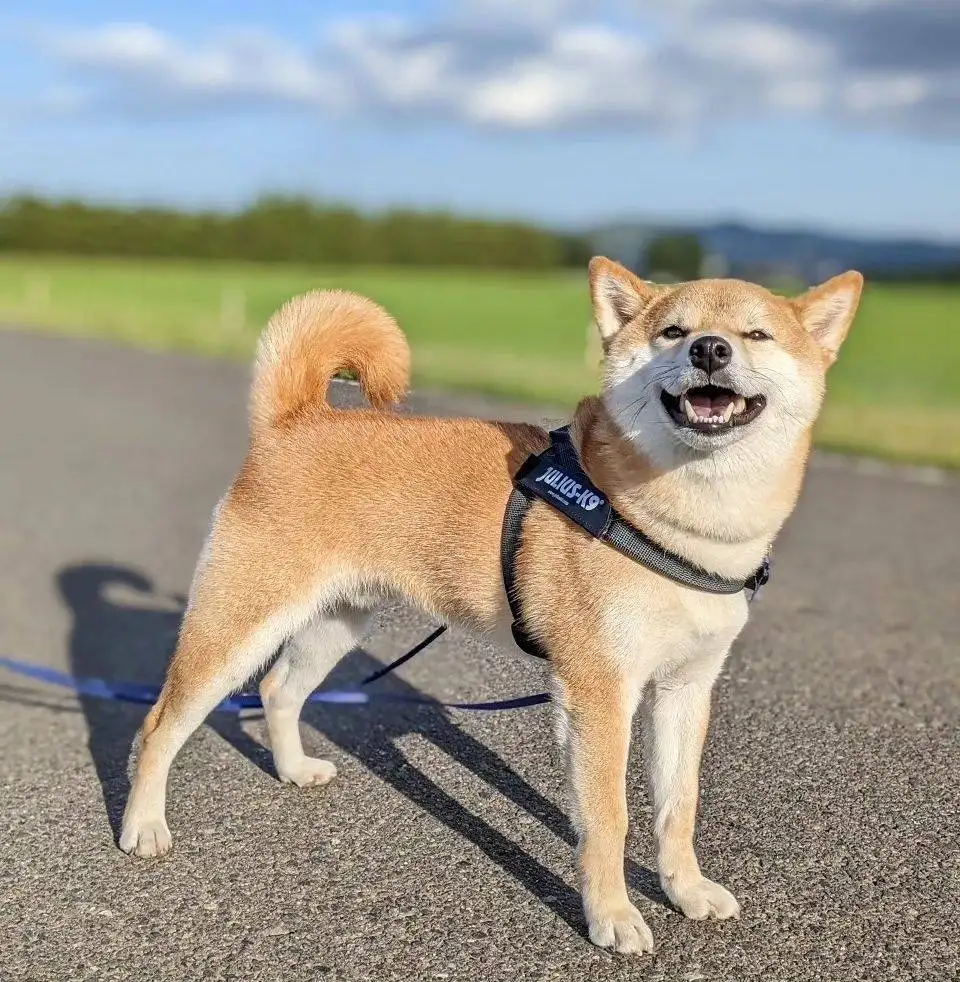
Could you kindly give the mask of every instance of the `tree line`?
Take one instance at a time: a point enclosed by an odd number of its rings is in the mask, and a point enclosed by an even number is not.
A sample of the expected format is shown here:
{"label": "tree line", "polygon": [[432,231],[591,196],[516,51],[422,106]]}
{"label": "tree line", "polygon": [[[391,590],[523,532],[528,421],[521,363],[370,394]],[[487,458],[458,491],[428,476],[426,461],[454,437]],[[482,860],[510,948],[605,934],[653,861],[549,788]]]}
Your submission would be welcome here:
{"label": "tree line", "polygon": [[590,255],[586,240],[521,222],[466,218],[443,212],[395,210],[369,215],[347,206],[321,204],[304,198],[266,197],[236,212],[188,212],[169,208],[93,205],[75,201],[48,201],[33,197],[15,197],[0,204],[0,251],[261,261],[296,262],[324,264],[382,264],[537,269],[584,265]]}

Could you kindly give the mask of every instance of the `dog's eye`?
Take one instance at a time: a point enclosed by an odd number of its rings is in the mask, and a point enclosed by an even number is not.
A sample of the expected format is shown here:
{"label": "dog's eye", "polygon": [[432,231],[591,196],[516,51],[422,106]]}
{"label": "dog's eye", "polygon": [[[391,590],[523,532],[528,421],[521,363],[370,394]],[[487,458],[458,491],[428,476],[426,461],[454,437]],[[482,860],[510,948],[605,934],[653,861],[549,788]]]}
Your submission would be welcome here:
{"label": "dog's eye", "polygon": [[753,341],[763,341],[772,340],[772,336],[760,329],[755,329],[745,334],[744,337]]}
{"label": "dog's eye", "polygon": [[689,332],[685,329],[675,325],[667,327],[661,334],[661,337],[673,340],[685,337]]}

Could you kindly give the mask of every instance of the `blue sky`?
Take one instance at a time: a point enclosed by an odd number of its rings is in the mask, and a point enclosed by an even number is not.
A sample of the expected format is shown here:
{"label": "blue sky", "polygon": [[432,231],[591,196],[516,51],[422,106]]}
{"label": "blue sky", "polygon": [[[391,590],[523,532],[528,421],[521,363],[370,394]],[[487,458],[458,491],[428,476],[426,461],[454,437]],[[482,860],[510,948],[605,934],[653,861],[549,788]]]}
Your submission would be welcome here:
{"label": "blue sky", "polygon": [[0,21],[0,194],[26,190],[110,200],[168,202],[192,206],[240,204],[265,191],[303,192],[372,207],[408,205],[527,217],[567,226],[633,217],[691,220],[738,218],[769,224],[799,224],[865,234],[905,233],[960,240],[960,14],[953,0],[456,0],[356,0],[193,3],[36,0]]}

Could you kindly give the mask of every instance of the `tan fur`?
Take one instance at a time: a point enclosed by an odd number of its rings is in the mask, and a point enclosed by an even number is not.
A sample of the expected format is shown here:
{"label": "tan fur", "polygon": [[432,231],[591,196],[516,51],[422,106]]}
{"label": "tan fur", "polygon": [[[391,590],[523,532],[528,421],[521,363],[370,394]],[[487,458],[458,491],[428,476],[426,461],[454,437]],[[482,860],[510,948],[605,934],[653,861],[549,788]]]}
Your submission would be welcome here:
{"label": "tan fur", "polygon": [[289,300],[271,319],[259,342],[255,363],[254,382],[251,393],[251,419],[254,430],[290,421],[304,406],[325,406],[328,384],[337,372],[347,371],[357,376],[368,400],[378,409],[397,402],[406,394],[409,380],[410,355],[406,340],[395,321],[384,309],[367,298],[344,291],[315,291]]}
{"label": "tan fur", "polygon": [[[303,699],[362,634],[366,612],[387,596],[401,598],[442,619],[507,641],[510,615],[501,579],[499,544],[503,513],[519,465],[548,444],[543,430],[519,424],[403,416],[377,410],[335,411],[325,401],[329,380],[339,370],[350,369],[375,407],[397,400],[407,387],[408,346],[392,318],[374,303],[346,293],[313,293],[290,302],[270,321],[259,348],[251,399],[251,445],[245,463],[217,510],[162,695],[143,727],[140,761],[124,820],[121,848],[152,856],[170,847],[164,812],[166,773],[179,747],[221,697],[244,682],[283,643],[283,652],[261,686],[279,777],[300,785],[324,783],[336,773],[332,764],[305,757],[296,729]],[[756,567],[797,500],[825,370],[849,326],[854,273],[793,302],[737,281],[705,281],[668,288],[651,287],[606,259],[591,264],[591,287],[608,365],[603,397],[583,400],[570,427],[585,468],[621,512],[663,545],[724,576],[745,576]],[[627,820],[624,784],[632,715],[642,698],[646,707],[652,792],[662,881],[668,896],[690,916],[735,916],[739,908],[727,891],[702,876],[693,849],[699,759],[708,721],[710,687],[747,615],[743,595],[713,596],[682,587],[627,559],[537,501],[529,511],[517,557],[517,583],[527,627],[550,652],[561,729],[568,751],[571,807],[580,836],[579,867],[589,933],[595,942],[626,952],[652,951],[651,934],[628,897],[622,869]],[[659,339],[664,325],[680,318],[694,330],[721,333],[736,347],[745,372],[789,371],[790,390],[802,394],[808,420],[752,430],[720,452],[700,454],[655,431],[649,447],[631,427],[627,396],[657,358],[666,364],[678,353]],[[774,336],[765,355],[752,354],[743,333],[760,324]]]}

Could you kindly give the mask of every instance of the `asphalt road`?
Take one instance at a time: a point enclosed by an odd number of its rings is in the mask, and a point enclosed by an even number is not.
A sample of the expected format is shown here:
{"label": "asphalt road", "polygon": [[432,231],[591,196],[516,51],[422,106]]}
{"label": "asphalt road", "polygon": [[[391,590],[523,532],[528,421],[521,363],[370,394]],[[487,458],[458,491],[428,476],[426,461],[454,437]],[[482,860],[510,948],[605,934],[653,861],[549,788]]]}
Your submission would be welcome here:
{"label": "asphalt road", "polygon": [[[113,839],[127,789],[125,752],[143,713],[138,707],[75,698],[0,671],[0,976],[4,979],[650,979],[657,980],[954,979],[960,976],[958,886],[960,658],[960,487],[820,465],[812,471],[803,500],[778,549],[775,574],[720,683],[704,771],[699,850],[705,872],[731,887],[744,908],[741,922],[689,923],[665,905],[650,871],[653,855],[639,752],[631,763],[629,854],[633,892],[659,943],[655,957],[637,960],[600,952],[584,939],[557,758],[545,709],[486,715],[419,710],[318,708],[308,713],[307,747],[336,761],[341,777],[329,788],[300,792],[273,779],[260,721],[215,716],[182,751],[172,777],[168,812],[176,849],[165,859],[143,863],[120,854]],[[0,653],[85,674],[156,682],[161,677],[210,510],[244,453],[246,374],[242,367],[8,333],[0,335]],[[395,688],[473,700],[539,690],[539,670],[453,635],[404,668]],[[390,611],[366,647],[345,661],[333,680],[346,682],[420,638],[426,625],[405,611]],[[416,407],[451,412],[453,401],[425,398]]]}

